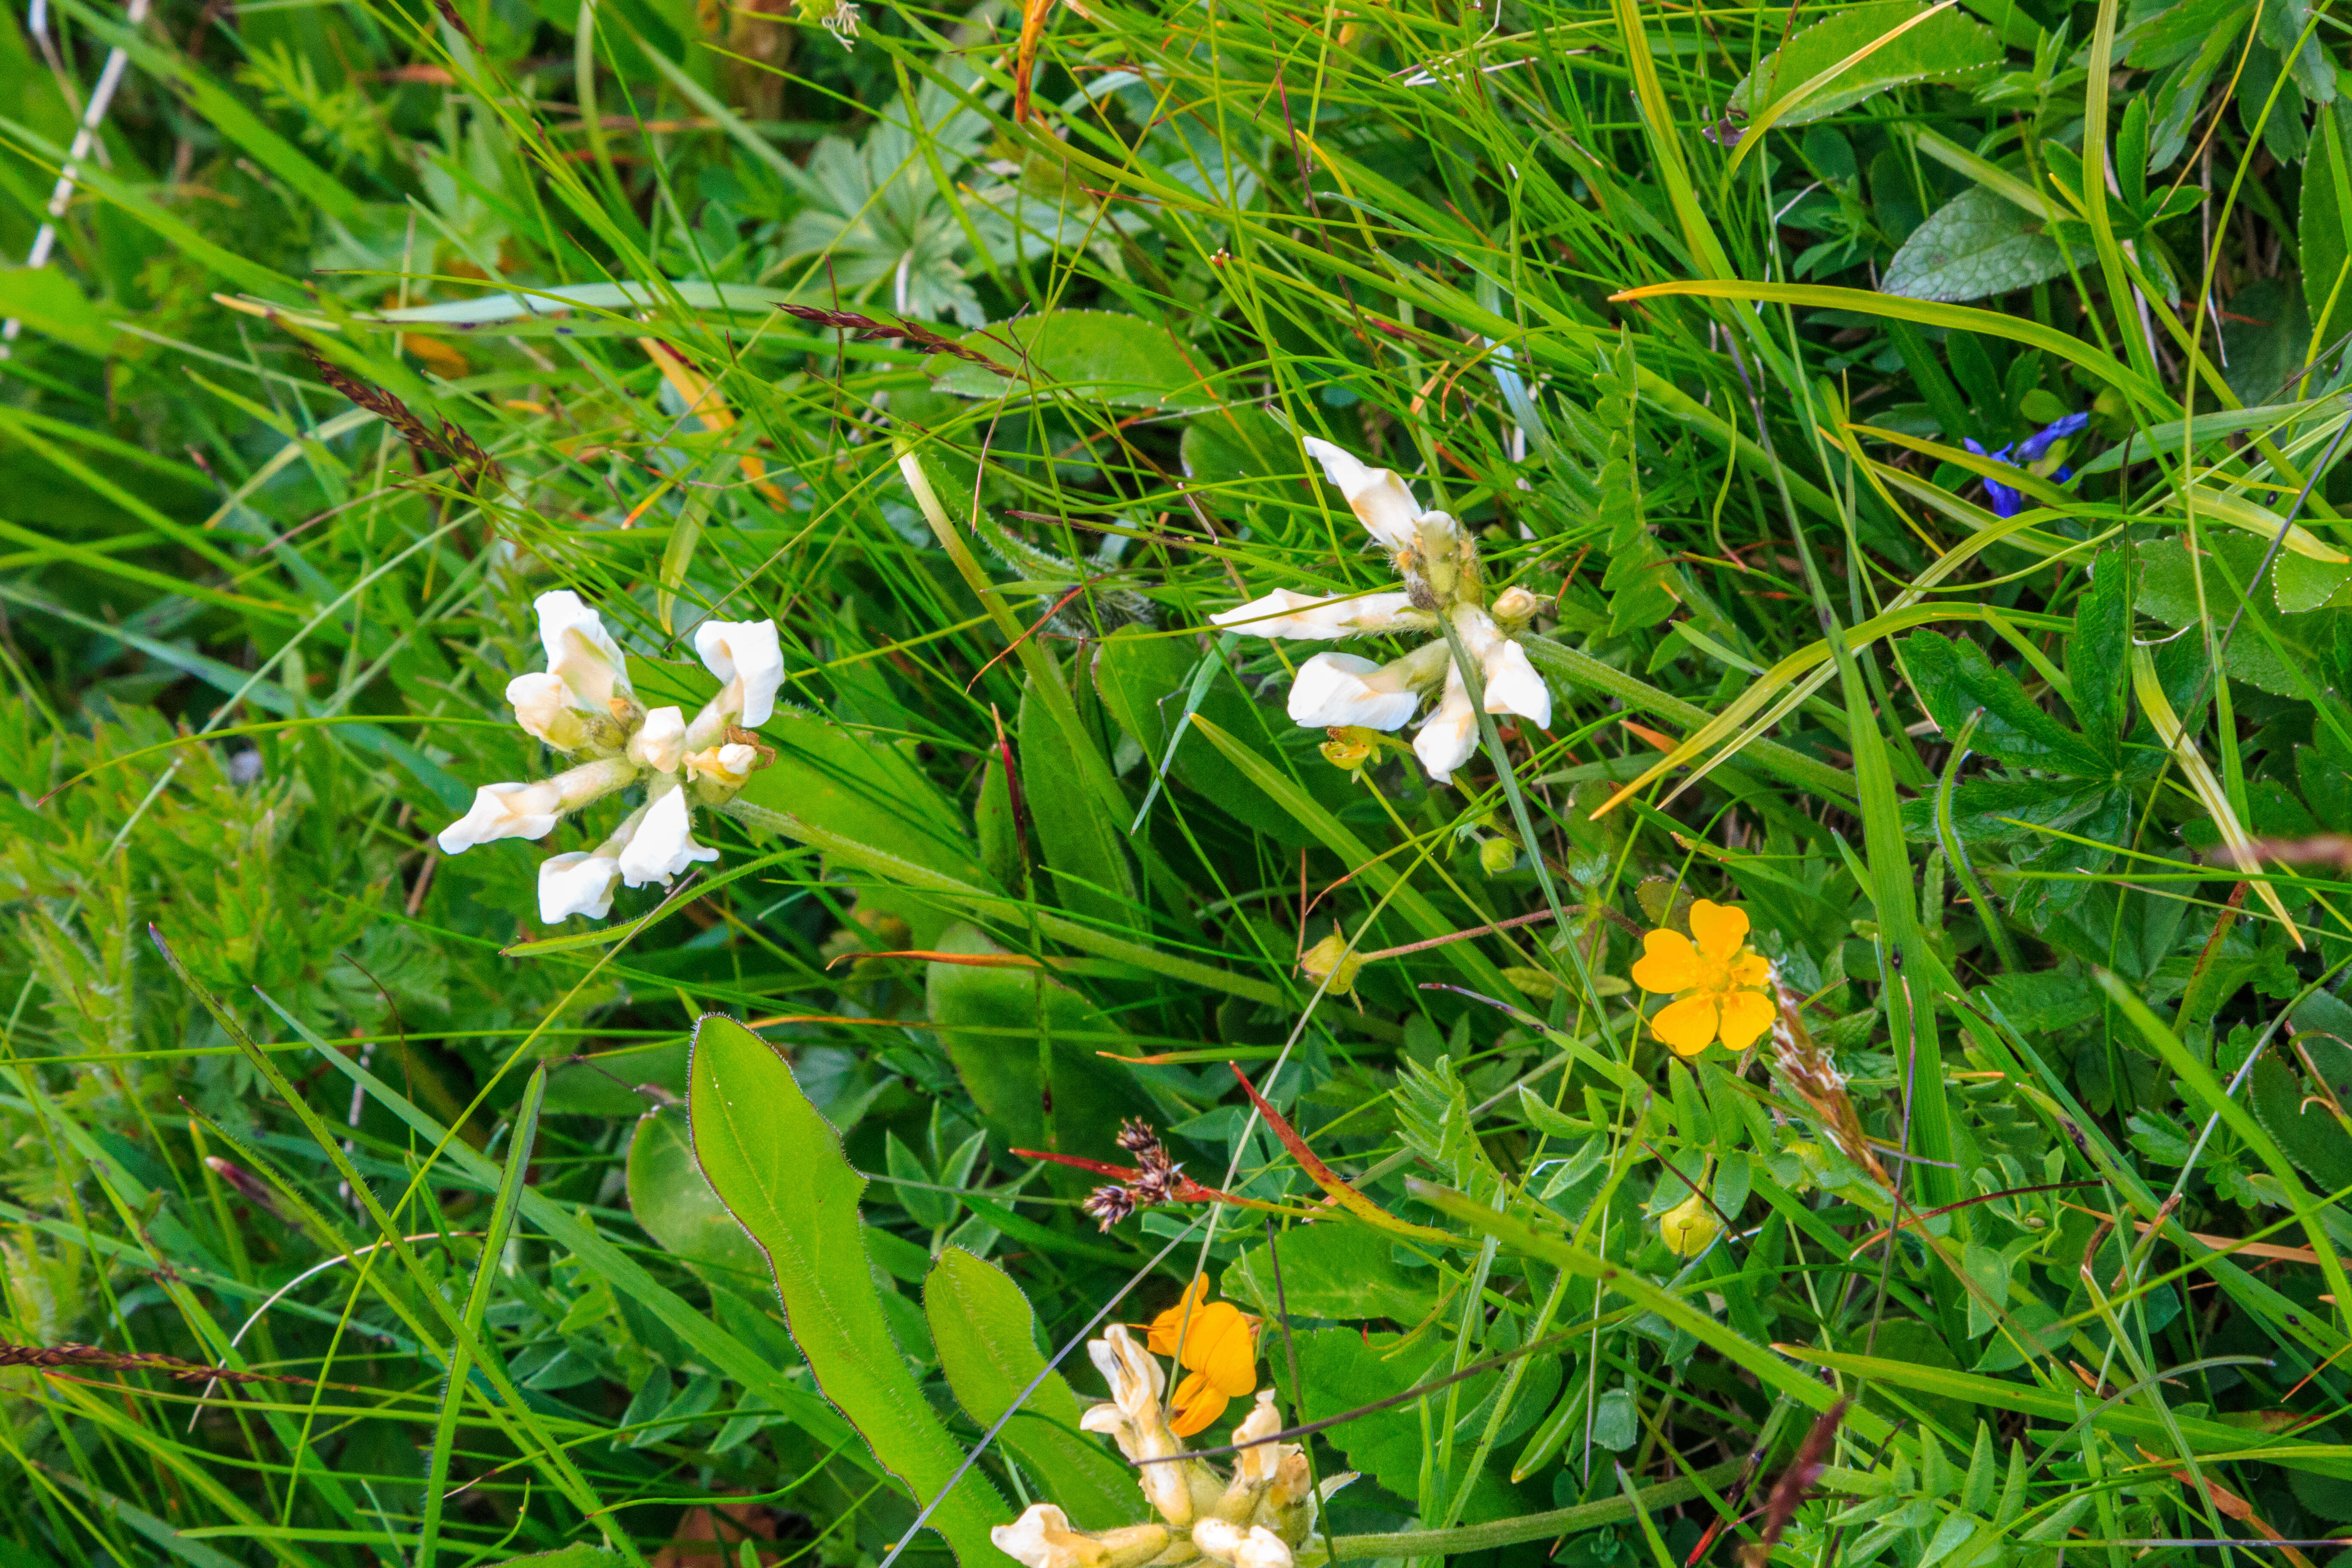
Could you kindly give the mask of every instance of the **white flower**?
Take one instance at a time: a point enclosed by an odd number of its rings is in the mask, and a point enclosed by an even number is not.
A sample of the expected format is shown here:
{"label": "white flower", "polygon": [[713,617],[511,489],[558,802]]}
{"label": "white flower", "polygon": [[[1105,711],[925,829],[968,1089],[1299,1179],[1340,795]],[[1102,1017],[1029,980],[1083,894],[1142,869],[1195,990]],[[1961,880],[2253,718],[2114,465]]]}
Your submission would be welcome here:
{"label": "white flower", "polygon": [[1193,1544],[1207,1557],[1236,1568],[1295,1568],[1295,1559],[1288,1545],[1276,1533],[1261,1525],[1246,1528],[1213,1516],[1196,1522],[1192,1532]]}
{"label": "white flower", "polygon": [[1286,589],[1277,589],[1242,606],[1210,616],[1213,624],[1271,638],[1322,640],[1412,628],[1426,629],[1433,622],[1429,614],[1412,609],[1408,593],[1400,592],[1324,599]]}
{"label": "white flower", "polygon": [[625,884],[634,889],[656,881],[665,887],[694,863],[717,860],[719,851],[697,844],[691,837],[691,813],[684,790],[673,787],[653,801],[617,860]]}
{"label": "white flower", "polygon": [[569,752],[576,749],[586,736],[586,712],[561,677],[550,672],[536,672],[517,677],[506,687],[505,699],[514,708],[518,725],[539,741],[559,751]]}
{"label": "white flower", "polygon": [[541,595],[534,603],[549,673],[557,677],[590,708],[602,709],[616,695],[626,697],[630,691],[624,654],[602,625],[601,616],[570,590],[558,590]]}
{"label": "white flower", "polygon": [[1296,723],[1314,727],[1357,725],[1385,731],[1397,729],[1410,720],[1421,701],[1418,694],[1393,668],[1351,655],[1325,652],[1302,664],[1288,696],[1287,712]]}
{"label": "white flower", "polygon": [[1409,486],[1392,471],[1370,468],[1332,444],[1310,438],[1305,444],[1377,541],[1389,548],[1406,591],[1332,599],[1280,588],[1211,618],[1214,625],[1265,637],[1316,639],[1402,630],[1443,629],[1440,615],[1451,620],[1454,636],[1385,664],[1329,651],[1300,665],[1289,696],[1287,712],[1302,726],[1395,730],[1411,720],[1425,693],[1443,680],[1442,695],[1415,737],[1414,750],[1433,780],[1444,784],[1478,749],[1479,727],[1464,673],[1454,667],[1454,645],[1475,663],[1486,712],[1515,714],[1545,730],[1551,724],[1552,695],[1517,638],[1542,607],[1542,600],[1524,587],[1507,587],[1487,603],[1475,544],[1446,513],[1422,510]]}
{"label": "white flower", "polygon": [[503,783],[478,787],[473,804],[465,816],[441,831],[436,839],[443,854],[456,855],[478,845],[509,837],[537,839],[554,828],[562,809],[562,795],[552,780],[531,783]]}
{"label": "white flower", "polygon": [[823,18],[821,23],[836,39],[846,51],[854,49],[858,30],[861,7],[852,0],[837,0],[831,11]]}
{"label": "white flower", "polygon": [[730,790],[741,788],[757,764],[760,751],[754,746],[740,743],[730,743],[684,754],[683,763],[688,777],[699,783],[707,782]]}
{"label": "white flower", "polygon": [[1283,1428],[1273,1389],[1259,1390],[1255,1405],[1245,1418],[1234,1428],[1230,1441],[1235,1445],[1256,1443],[1255,1447],[1242,1447],[1235,1458],[1234,1485],[1263,1485],[1274,1479],[1286,1453],[1293,1446],[1262,1441]]}
{"label": "white flower", "polygon": [[990,1536],[998,1549],[1031,1568],[1115,1568],[1145,1563],[1160,1554],[1167,1546],[1170,1532],[1162,1526],[1150,1523],[1099,1532],[1084,1532],[1074,1530],[1061,1508],[1040,1502],[1028,1508],[1013,1524],[992,1527]]}
{"label": "white flower", "polygon": [[540,864],[538,893],[541,923],[555,926],[572,914],[584,914],[599,920],[608,914],[622,873],[618,859],[600,853],[581,851],[559,854]]}
{"label": "white flower", "polygon": [[1416,734],[1412,747],[1433,780],[1440,784],[1451,784],[1453,773],[1475,753],[1479,739],[1475,710],[1458,671],[1450,671],[1440,704]]}
{"label": "white flower", "polygon": [[1491,713],[1511,713],[1527,719],[1538,729],[1550,728],[1552,703],[1550,689],[1534,669],[1524,648],[1517,642],[1499,636],[1484,660],[1486,710]]}
{"label": "white flower", "polygon": [[717,705],[736,712],[743,728],[756,729],[769,720],[784,673],[776,626],[772,619],[757,622],[723,622],[707,619],[695,629],[695,649],[709,671],[725,685]]}
{"label": "white flower", "polygon": [[1328,480],[1339,488],[1361,522],[1376,540],[1394,552],[1414,548],[1418,538],[1417,525],[1423,514],[1410,488],[1391,470],[1370,468],[1342,448],[1318,438],[1307,437],[1303,444],[1307,452],[1320,463]]}
{"label": "white flower", "polygon": [[626,752],[631,761],[659,774],[677,773],[685,755],[686,726],[681,709],[676,705],[648,710],[641,728],[631,738]]}

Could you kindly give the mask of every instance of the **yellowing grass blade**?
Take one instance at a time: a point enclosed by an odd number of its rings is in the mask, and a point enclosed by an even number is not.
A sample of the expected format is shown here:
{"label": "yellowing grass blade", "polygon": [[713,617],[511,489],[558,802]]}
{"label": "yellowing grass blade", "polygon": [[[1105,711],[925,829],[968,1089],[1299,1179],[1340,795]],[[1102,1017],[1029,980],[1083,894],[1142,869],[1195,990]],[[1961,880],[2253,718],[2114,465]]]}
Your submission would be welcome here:
{"label": "yellowing grass blade", "polygon": [[[2200,515],[2263,537],[2266,541],[2278,538],[2284,529],[2284,549],[2310,559],[2332,564],[2352,563],[2352,557],[2335,550],[2298,524],[2290,524],[2284,516],[2246,498],[2200,483],[2187,486],[2187,499]],[[2180,492],[2175,491],[2171,499],[2180,504]]]}
{"label": "yellowing grass blade", "polygon": [[2135,691],[2144,712],[2175,757],[2197,797],[2211,816],[2231,858],[2257,894],[2282,922],[2299,949],[2305,945],[2298,929],[2262,871],[2252,839],[2235,816],[2225,789],[2182,726],[2158,677],[2148,647],[2135,644],[2132,655],[2132,674]]}
{"label": "yellowing grass blade", "polygon": [[[712,435],[727,431],[736,423],[735,415],[721,394],[700,373],[658,339],[645,337],[637,340],[693,416]],[[744,478],[780,508],[786,503],[782,491],[766,478],[765,462],[756,455],[745,453],[739,461]]]}

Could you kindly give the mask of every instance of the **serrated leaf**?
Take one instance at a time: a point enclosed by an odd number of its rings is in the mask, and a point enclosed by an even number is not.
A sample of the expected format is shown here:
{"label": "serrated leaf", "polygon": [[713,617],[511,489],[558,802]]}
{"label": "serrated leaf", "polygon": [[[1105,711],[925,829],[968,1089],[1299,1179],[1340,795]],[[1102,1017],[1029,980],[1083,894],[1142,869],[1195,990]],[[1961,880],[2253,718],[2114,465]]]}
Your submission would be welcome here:
{"label": "serrated leaf", "polygon": [[2266,1053],[2254,1066],[2249,1079],[2249,1102],[2255,1116],[2289,1158],[2326,1191],[2352,1186],[2352,1133],[2328,1107],[2315,1098],[2324,1090],[2340,1105],[2352,1106],[2352,1046],[2306,1031],[2296,1037],[2296,1043],[2321,1074],[2324,1083],[2313,1083],[2286,1065],[2275,1051]]}
{"label": "serrated leaf", "polygon": [[2037,219],[1997,194],[1981,188],[1966,191],[1932,215],[1901,245],[1879,282],[1881,292],[1929,300],[1963,301],[2007,292],[2056,278],[2066,271],[2065,251]]}
{"label": "serrated leaf", "polygon": [[2087,778],[2112,773],[2110,761],[2082,736],[2062,725],[2031,698],[2014,677],[1994,664],[1976,643],[1922,629],[1905,640],[1905,660],[1922,704],[1946,733],[1956,733],[1976,709],[1984,710],[1973,744],[1978,751],[2016,766],[2031,766]]}
{"label": "serrated leaf", "polygon": [[[1929,81],[1963,82],[1990,73],[2004,58],[2000,38],[1991,28],[1949,8],[1908,29],[1807,93],[1802,102],[1777,117],[1780,126],[1791,126],[1820,120],[1902,84]],[[1930,9],[1907,0],[1882,0],[1839,13],[1797,33],[1767,58],[1734,89],[1728,109],[1753,120],[1780,100]]]}

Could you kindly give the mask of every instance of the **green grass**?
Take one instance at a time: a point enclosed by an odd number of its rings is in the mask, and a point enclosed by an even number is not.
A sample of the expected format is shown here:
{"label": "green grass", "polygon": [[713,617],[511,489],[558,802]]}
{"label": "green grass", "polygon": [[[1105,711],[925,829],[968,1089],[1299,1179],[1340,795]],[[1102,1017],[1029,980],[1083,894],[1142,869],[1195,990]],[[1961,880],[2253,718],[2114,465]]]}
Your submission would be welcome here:
{"label": "green grass", "polygon": [[[853,49],[803,15],[656,1],[166,6],[142,23],[71,0],[0,37],[0,257],[24,258],[110,48],[125,65],[44,270],[0,270],[0,308],[25,323],[0,374],[0,1557],[30,1564],[695,1563],[1008,1564],[982,1536],[1035,1500],[1100,1529],[1146,1517],[1109,1447],[1068,1427],[1103,1387],[1077,1341],[1161,1312],[1197,1271],[1265,1323],[1257,1373],[1339,1491],[1318,1529],[1341,1560],[1559,1563],[2011,1564],[2320,1562],[2352,1531],[2352,530],[2346,526],[2352,143],[2336,19],[2299,5],[1609,6],[1064,6],[1042,16],[1030,114],[1014,112],[1023,15],[867,7]],[[787,667],[766,769],[695,826],[719,860],[556,928],[536,919],[539,860],[599,844],[622,813],[601,802],[536,846],[435,847],[479,784],[553,772],[501,694],[542,663],[530,602],[566,586],[602,611],[652,706],[708,697],[695,626],[774,618]],[[1315,646],[1209,621],[1275,589],[1371,595],[1401,584],[1301,444],[1316,437],[1397,472],[1538,608],[1520,637],[1552,719],[1483,713],[1451,786],[1433,784],[1409,742],[1294,725],[1284,699]],[[1677,1056],[1631,972],[1699,898],[1741,908],[1790,996],[1788,1043]],[[1115,1163],[1129,1116],[1223,1194],[1097,1227],[1085,1175],[1015,1149]],[[1475,659],[1452,623],[1349,642],[1352,653]],[[1236,1066],[1328,1169],[1310,1173],[1233,1080]],[[1799,1453],[1825,1467],[1801,1506],[1765,1507]]]}

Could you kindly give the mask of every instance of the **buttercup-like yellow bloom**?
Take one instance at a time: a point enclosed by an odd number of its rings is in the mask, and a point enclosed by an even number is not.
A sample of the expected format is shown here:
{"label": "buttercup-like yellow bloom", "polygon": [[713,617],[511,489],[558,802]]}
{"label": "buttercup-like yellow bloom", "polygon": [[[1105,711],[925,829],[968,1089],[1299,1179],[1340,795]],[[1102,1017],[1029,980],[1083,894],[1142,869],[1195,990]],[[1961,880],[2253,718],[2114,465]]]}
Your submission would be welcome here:
{"label": "buttercup-like yellow bloom", "polygon": [[1691,907],[1689,937],[1670,930],[1652,930],[1644,938],[1644,955],[1632,966],[1632,978],[1644,992],[1675,994],[1675,1000],[1651,1019],[1653,1032],[1678,1054],[1695,1057],[1718,1037],[1732,1051],[1743,1050],[1769,1029],[1775,1012],[1771,1000],[1759,989],[1771,976],[1770,963],[1745,944],[1750,923],[1745,910],[1700,899]]}
{"label": "buttercup-like yellow bloom", "polygon": [[1261,1321],[1225,1301],[1207,1302],[1208,1282],[1198,1275],[1177,1303],[1157,1316],[1149,1326],[1148,1347],[1154,1353],[1175,1355],[1189,1375],[1179,1384],[1172,1397],[1170,1427],[1178,1436],[1189,1436],[1205,1429],[1220,1416],[1232,1398],[1247,1396],[1255,1391],[1255,1335]]}

